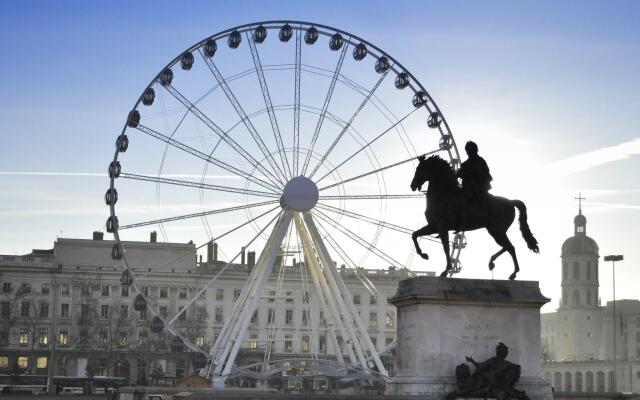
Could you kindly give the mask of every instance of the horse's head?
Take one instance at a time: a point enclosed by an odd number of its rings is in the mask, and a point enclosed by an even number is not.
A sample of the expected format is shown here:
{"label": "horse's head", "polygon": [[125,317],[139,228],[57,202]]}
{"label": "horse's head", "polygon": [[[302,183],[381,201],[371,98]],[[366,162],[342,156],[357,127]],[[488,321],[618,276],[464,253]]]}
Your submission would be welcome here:
{"label": "horse's head", "polygon": [[429,180],[428,174],[427,161],[426,157],[423,155],[418,157],[419,163],[417,167],[413,178],[410,186],[412,191],[421,190],[424,183]]}

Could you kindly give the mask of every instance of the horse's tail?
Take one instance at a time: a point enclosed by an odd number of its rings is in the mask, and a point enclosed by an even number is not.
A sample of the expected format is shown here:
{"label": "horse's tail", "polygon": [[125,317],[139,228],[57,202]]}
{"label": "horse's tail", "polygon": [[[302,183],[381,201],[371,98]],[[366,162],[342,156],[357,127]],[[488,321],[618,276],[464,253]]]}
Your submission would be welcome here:
{"label": "horse's tail", "polygon": [[524,239],[527,244],[528,248],[535,253],[539,253],[538,241],[536,240],[531,231],[527,221],[527,213],[525,204],[519,200],[512,200],[513,205],[518,209],[519,213],[519,223],[521,232]]}

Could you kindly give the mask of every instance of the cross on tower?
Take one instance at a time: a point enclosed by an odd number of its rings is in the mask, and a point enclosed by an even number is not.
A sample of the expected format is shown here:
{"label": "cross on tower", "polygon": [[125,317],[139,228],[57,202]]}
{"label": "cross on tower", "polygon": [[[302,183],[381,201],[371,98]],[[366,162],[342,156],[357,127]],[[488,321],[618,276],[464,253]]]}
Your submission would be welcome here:
{"label": "cross on tower", "polygon": [[581,196],[581,192],[579,192],[579,196],[573,199],[575,199],[579,201],[579,212],[580,216],[582,214],[581,207],[582,200],[586,200],[587,199]]}

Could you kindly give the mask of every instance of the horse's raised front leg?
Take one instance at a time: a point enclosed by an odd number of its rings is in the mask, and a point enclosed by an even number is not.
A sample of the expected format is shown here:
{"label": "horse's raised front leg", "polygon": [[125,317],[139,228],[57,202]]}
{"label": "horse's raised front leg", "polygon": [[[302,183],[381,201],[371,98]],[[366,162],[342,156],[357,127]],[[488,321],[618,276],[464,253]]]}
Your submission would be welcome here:
{"label": "horse's raised front leg", "polygon": [[424,259],[427,260],[429,259],[428,254],[422,252],[418,242],[418,238],[424,236],[433,234],[437,231],[430,225],[427,225],[412,233],[412,239],[414,243],[417,254]]}
{"label": "horse's raised front leg", "polygon": [[439,234],[443,248],[446,258],[446,268],[440,276],[441,278],[447,277],[447,276],[451,269],[451,260],[449,250],[449,235],[447,230],[439,232]]}
{"label": "horse's raised front leg", "polygon": [[501,249],[493,255],[491,256],[489,264],[489,270],[492,271],[495,267],[495,263],[494,263],[497,258],[505,252],[508,251],[504,248]]}
{"label": "horse's raised front leg", "polygon": [[519,271],[519,267],[514,247],[507,236],[506,232],[502,231],[498,232],[492,231],[494,230],[489,230],[489,232],[496,242],[496,243],[502,247],[502,250],[497,253],[491,258],[493,259],[506,251],[511,255],[514,265],[514,272],[509,276],[509,280],[514,280],[516,276]]}

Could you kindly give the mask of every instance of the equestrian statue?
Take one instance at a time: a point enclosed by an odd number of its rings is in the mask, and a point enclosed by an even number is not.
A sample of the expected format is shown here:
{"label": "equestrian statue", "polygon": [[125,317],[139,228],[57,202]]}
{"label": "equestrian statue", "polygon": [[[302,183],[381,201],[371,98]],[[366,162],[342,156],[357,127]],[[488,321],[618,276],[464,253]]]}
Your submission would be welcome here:
{"label": "equestrian statue", "polygon": [[508,278],[514,280],[519,271],[519,267],[514,247],[507,236],[507,231],[515,219],[515,207],[519,212],[519,224],[522,235],[529,249],[535,253],[539,252],[538,243],[528,226],[526,208],[525,204],[519,200],[512,200],[490,194],[492,177],[486,162],[478,153],[478,146],[470,140],[464,147],[469,158],[462,165],[456,174],[453,169],[445,160],[436,155],[427,158],[423,156],[418,157],[419,162],[410,186],[412,191],[421,190],[424,183],[429,182],[428,188],[426,192],[427,206],[425,213],[427,225],[412,233],[412,237],[417,254],[427,261],[429,256],[421,250],[417,239],[423,236],[437,234],[441,241],[446,257],[446,269],[440,276],[445,277],[450,273],[452,266],[449,248],[449,231],[469,231],[485,228],[501,249],[490,258],[489,269],[493,271],[495,260],[506,251],[511,255],[514,265],[514,271]]}

